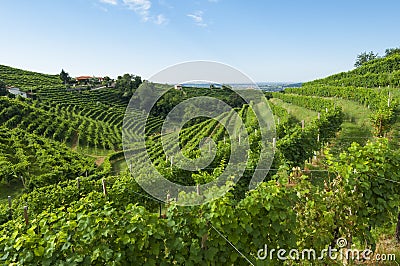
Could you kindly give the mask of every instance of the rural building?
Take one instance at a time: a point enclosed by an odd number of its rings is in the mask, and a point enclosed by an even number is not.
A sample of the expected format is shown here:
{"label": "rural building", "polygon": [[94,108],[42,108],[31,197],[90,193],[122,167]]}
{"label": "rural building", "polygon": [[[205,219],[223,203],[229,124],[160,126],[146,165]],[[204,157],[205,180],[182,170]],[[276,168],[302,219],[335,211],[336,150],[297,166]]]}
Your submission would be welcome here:
{"label": "rural building", "polygon": [[80,76],[75,78],[78,83],[83,84],[88,84],[91,80],[95,80],[95,82],[99,82],[99,83],[103,82],[104,78],[102,77],[86,76]]}
{"label": "rural building", "polygon": [[182,88],[183,88],[181,84],[177,84],[176,86],[175,84],[175,89],[178,90],[182,90]]}
{"label": "rural building", "polygon": [[22,91],[18,88],[14,87],[10,87],[8,88],[7,88],[9,93],[14,94],[12,95],[18,96],[18,95],[24,98],[27,98],[27,93]]}

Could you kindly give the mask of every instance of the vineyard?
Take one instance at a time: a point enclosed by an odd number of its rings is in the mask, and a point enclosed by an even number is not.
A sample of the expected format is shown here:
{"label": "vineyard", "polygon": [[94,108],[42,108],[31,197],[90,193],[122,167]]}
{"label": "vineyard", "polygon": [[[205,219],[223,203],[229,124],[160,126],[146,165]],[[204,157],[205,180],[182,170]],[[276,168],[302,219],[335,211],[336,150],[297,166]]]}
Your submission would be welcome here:
{"label": "vineyard", "polygon": [[[304,84],[299,88],[288,88],[281,92],[265,93],[273,118],[273,125],[264,130],[259,119],[261,104],[245,101],[232,88],[184,88],[178,91],[163,85],[145,82],[141,89],[170,90],[157,102],[145,120],[142,106],[130,106],[115,88],[82,91],[66,90],[58,77],[0,66],[0,79],[8,85],[34,91],[35,99],[0,97],[0,265],[309,265],[378,264],[376,259],[333,259],[327,256],[320,259],[306,260],[295,254],[281,261],[276,255],[278,250],[303,250],[311,248],[320,251],[332,248],[370,250],[376,253],[394,255],[394,260],[386,265],[397,265],[400,261],[400,198],[399,91],[400,55],[373,60],[354,70]],[[178,133],[178,140],[170,131],[163,135],[162,128],[167,116],[175,106],[189,99],[202,96],[213,97],[233,107],[215,118],[203,117],[188,121]],[[243,175],[229,177],[222,186],[201,190],[199,186],[214,181],[227,169],[237,145],[249,141]],[[177,199],[166,193],[162,200],[149,194],[140,184],[156,184],[156,171],[169,181],[185,186],[198,186],[192,193],[180,193]],[[271,149],[275,154],[262,183],[254,189],[249,189],[252,177],[258,175],[258,164],[267,157]],[[186,169],[180,150],[185,157],[197,160],[199,165],[209,161],[207,167],[195,167],[194,171]],[[276,251],[272,257],[259,253],[267,247]],[[147,96],[138,90],[138,98],[145,103]],[[180,201],[193,202],[192,206],[181,206]],[[339,239],[346,239],[346,245],[338,247]],[[216,197],[220,190],[229,191],[221,197]],[[205,199],[212,199],[201,205],[194,204]],[[243,122],[245,130],[241,133],[239,120]],[[147,158],[155,168],[149,170]],[[269,120],[266,113],[261,119]]]}

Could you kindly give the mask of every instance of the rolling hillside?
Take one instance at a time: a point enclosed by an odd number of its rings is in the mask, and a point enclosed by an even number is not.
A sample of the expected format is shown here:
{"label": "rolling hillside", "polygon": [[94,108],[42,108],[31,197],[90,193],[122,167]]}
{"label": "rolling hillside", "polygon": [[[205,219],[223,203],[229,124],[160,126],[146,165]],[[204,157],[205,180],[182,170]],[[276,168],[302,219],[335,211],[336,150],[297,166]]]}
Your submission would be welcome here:
{"label": "rolling hillside", "polygon": [[41,88],[52,87],[61,87],[63,84],[59,76],[57,75],[51,75],[34,72],[19,69],[7,66],[0,65],[0,80],[6,83],[7,86],[17,87],[24,91],[28,91],[32,90],[35,91]]}
{"label": "rolling hillside", "polygon": [[[4,67],[0,68],[0,78],[22,88],[39,88],[34,99],[0,97],[0,264],[11,265],[218,265],[265,265],[256,252],[267,244],[272,247],[303,250],[312,247],[318,250],[336,247],[339,239],[344,238],[359,249],[369,247],[376,252],[400,255],[396,232],[400,201],[399,150],[397,146],[398,104],[400,100],[397,81],[400,57],[396,55],[388,58],[375,60],[355,70],[303,84],[302,88],[288,88],[282,93],[268,93],[276,127],[260,128],[260,119],[268,119],[268,115],[259,112],[260,105],[244,102],[233,90],[185,88],[181,91],[174,90],[161,97],[146,120],[140,105],[131,107],[129,115],[124,116],[128,103],[115,88],[81,91],[65,91],[58,77]],[[212,96],[232,106],[218,118],[227,125],[206,117],[190,120],[179,133],[177,140],[172,134],[161,136],[161,128],[168,113],[179,103],[197,96]],[[194,186],[196,191],[179,194],[176,198],[170,198],[170,190],[163,201],[147,193],[138,182],[162,187],[156,178],[160,172],[168,180],[186,186]],[[222,187],[199,187],[217,179],[228,167],[235,149],[246,155],[247,161],[237,164],[244,167],[242,176],[235,169]],[[179,153],[180,149],[187,158],[211,161],[206,168],[197,167],[194,172],[185,168]],[[252,177],[265,170],[269,170],[262,183],[255,189],[248,189]],[[260,162],[268,158],[270,150],[275,153],[270,169],[258,169]],[[318,265],[343,265],[343,261],[327,258],[314,262]],[[206,199],[215,199],[202,205],[182,207],[177,203],[186,202],[196,203]],[[122,149],[122,135],[131,140],[125,155]],[[168,89],[165,85],[146,83],[143,88]],[[247,138],[249,143],[248,150],[240,149]],[[226,239],[247,257],[241,256],[228,243]],[[139,143],[141,132],[145,132],[145,143]],[[275,258],[269,264],[280,265],[281,261]],[[222,188],[228,190],[220,197],[216,197]],[[289,259],[289,264],[299,264],[299,260]],[[242,120],[245,131],[239,131]],[[268,139],[264,140],[261,133],[266,133]],[[365,85],[364,76],[371,85]],[[229,127],[235,133],[228,135]],[[231,181],[243,177],[235,184]]]}

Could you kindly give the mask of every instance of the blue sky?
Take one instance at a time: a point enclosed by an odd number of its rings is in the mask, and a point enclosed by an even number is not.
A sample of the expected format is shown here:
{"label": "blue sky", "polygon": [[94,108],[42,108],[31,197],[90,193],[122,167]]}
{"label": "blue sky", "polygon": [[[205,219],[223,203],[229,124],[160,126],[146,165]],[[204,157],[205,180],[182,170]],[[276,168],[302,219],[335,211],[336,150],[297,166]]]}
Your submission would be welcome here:
{"label": "blue sky", "polygon": [[340,0],[313,1],[291,0],[253,0],[104,0],[0,0],[0,64],[48,73],[59,73],[63,67],[71,76],[84,75],[108,75],[112,77],[125,73],[137,74],[147,78],[169,65],[192,60],[211,60],[228,64],[244,72],[256,81],[305,81],[352,69],[356,55],[364,51],[375,51],[382,55],[385,49],[400,46],[399,24],[400,1]]}

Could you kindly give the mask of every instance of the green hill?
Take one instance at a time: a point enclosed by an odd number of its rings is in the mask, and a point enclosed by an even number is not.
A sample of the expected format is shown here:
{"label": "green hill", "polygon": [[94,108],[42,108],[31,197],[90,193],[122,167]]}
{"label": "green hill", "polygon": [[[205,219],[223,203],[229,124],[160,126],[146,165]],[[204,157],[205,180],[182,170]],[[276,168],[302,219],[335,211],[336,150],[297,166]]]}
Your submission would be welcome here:
{"label": "green hill", "polygon": [[63,85],[61,80],[58,75],[53,75],[45,74],[23,70],[7,66],[0,65],[0,80],[4,81],[7,86],[17,87],[24,91],[32,90],[36,90],[40,88],[49,87],[58,87]]}
{"label": "green hill", "polygon": [[325,78],[309,82],[303,84],[303,87],[320,85],[337,86],[345,86],[366,87],[370,88],[379,87],[400,87],[400,54],[395,54],[390,56],[372,60],[353,70],[336,74]]}

